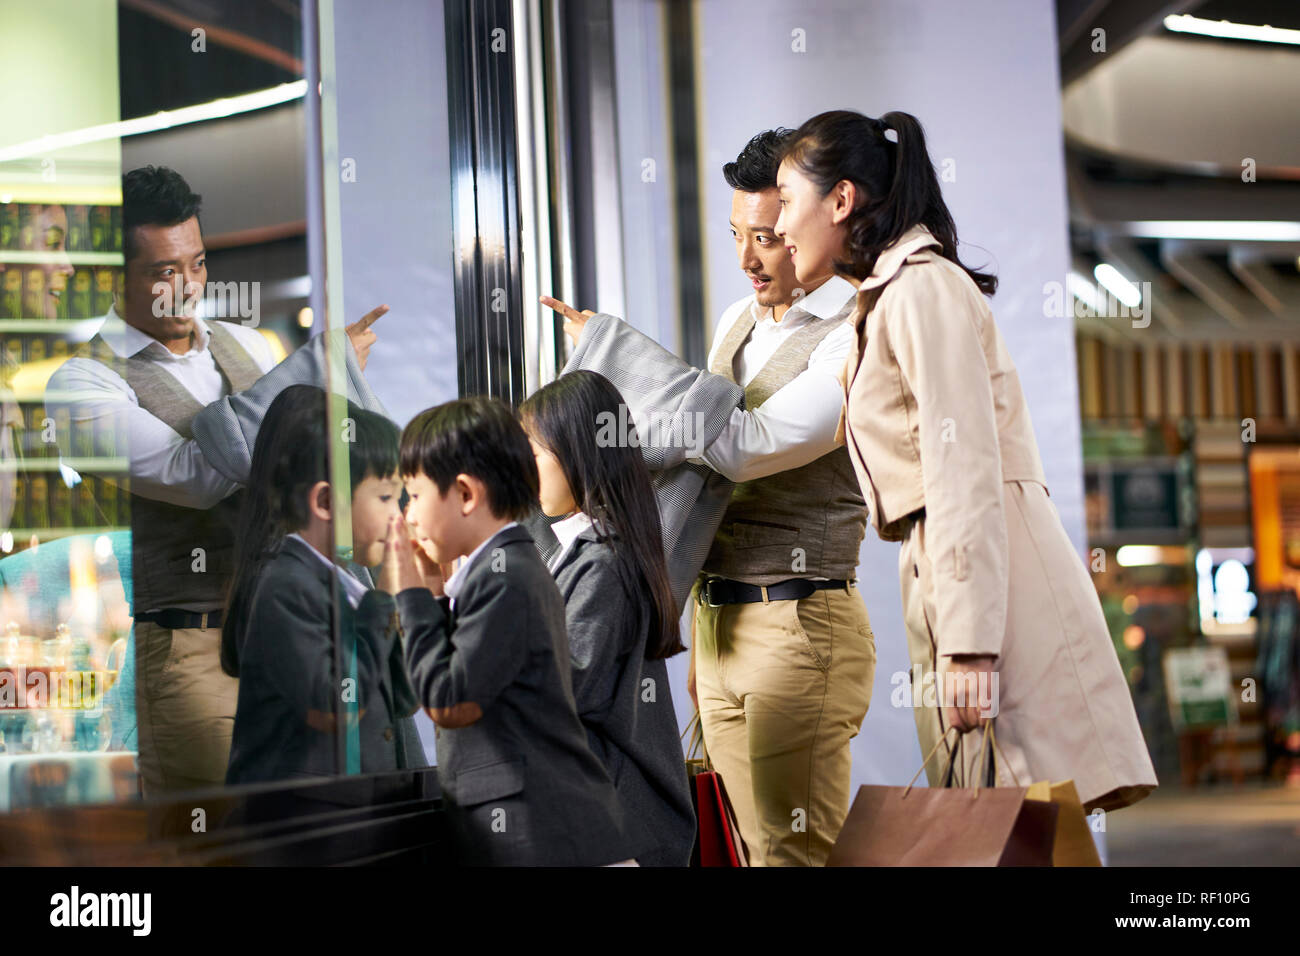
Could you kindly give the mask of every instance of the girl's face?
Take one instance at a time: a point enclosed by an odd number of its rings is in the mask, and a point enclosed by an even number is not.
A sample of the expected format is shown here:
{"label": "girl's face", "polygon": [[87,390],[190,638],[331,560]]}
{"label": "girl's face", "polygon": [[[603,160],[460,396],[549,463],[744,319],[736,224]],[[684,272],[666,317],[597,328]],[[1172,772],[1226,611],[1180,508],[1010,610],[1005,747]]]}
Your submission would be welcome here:
{"label": "girl's face", "polygon": [[559,461],[550,451],[536,441],[530,436],[529,440],[535,457],[539,476],[540,501],[543,512],[549,517],[558,517],[570,514],[578,507]]}
{"label": "girl's face", "polygon": [[787,159],[780,164],[777,177],[781,208],[774,230],[791,255],[797,280],[801,283],[809,283],[834,272],[834,260],[844,256],[848,228],[843,224],[852,208],[852,185],[840,183],[825,196],[819,196],[816,184]]}
{"label": "girl's face", "polygon": [[381,478],[371,475],[366,478],[353,489],[351,511],[354,561],[368,567],[374,567],[382,562],[389,517],[400,513],[400,502],[401,482],[397,475]]}

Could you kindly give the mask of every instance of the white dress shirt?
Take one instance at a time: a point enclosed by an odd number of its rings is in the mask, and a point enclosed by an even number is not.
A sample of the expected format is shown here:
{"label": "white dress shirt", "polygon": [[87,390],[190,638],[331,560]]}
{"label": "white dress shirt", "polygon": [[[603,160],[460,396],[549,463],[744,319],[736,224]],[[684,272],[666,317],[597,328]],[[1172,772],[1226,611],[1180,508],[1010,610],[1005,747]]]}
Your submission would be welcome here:
{"label": "white dress shirt", "polygon": [[449,599],[452,607],[454,608],[456,598],[463,584],[464,572],[473,562],[476,557],[505,531],[518,525],[518,521],[511,521],[503,526],[496,532],[486,539],[458,564],[454,572],[444,583],[444,592]]}
{"label": "white dress shirt", "polygon": [[345,568],[330,559],[318,550],[299,534],[295,532],[286,536],[295,539],[304,546],[324,564],[338,573],[346,598],[353,609],[357,608],[361,599],[369,589],[366,585]]}
{"label": "white dress shirt", "polygon": [[[70,358],[54,372],[47,385],[47,407],[67,407],[74,425],[113,435],[126,435],[132,493],[171,504],[207,510],[240,487],[221,475],[207,463],[194,440],[187,440],[140,405],[137,396],[125,380],[108,366],[91,358]],[[171,352],[159,341],[128,325],[111,308],[100,327],[100,334],[114,354],[125,359],[146,351],[204,407],[227,395],[225,384],[209,349],[210,332],[202,319],[194,318],[195,343],[184,355]],[[268,342],[258,331],[232,322],[224,325],[265,374],[277,363]],[[62,453],[69,454],[66,435],[59,435]]]}
{"label": "white dress shirt", "polygon": [[586,513],[579,510],[550,527],[560,544],[560,548],[554,555],[549,563],[549,569],[554,571],[565,558],[578,536],[593,525],[593,520]]}
{"label": "white dress shirt", "polygon": [[[853,343],[853,330],[847,321],[827,334],[812,352],[807,368],[751,412],[735,408],[721,434],[700,456],[705,463],[732,481],[747,481],[805,465],[836,449],[835,435],[843,402],[843,390],[838,379]],[[729,306],[717,324],[708,361],[710,366],[732,326],[750,314],[756,319],[753,331],[737,353],[732,367],[736,382],[744,387],[751,381],[790,335],[810,322],[835,316],[858,293],[855,285],[836,275],[788,308],[780,322],[774,321],[771,307],[759,307],[753,294]]]}

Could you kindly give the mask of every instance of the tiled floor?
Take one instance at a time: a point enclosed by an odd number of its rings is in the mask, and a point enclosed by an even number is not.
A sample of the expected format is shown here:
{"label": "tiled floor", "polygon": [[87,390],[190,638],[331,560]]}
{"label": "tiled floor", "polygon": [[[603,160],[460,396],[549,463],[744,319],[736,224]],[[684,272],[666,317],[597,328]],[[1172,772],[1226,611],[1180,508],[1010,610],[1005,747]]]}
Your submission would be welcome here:
{"label": "tiled floor", "polygon": [[1300,866],[1300,788],[1255,785],[1208,787],[1187,790],[1161,789],[1140,803],[1108,815],[1106,823],[1110,866]]}

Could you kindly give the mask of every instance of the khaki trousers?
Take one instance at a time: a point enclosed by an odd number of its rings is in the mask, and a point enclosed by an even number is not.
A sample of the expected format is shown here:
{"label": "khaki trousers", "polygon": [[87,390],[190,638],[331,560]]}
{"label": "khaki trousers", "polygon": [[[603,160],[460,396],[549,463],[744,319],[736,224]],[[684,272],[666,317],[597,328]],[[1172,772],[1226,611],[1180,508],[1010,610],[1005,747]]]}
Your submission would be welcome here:
{"label": "khaki trousers", "polygon": [[870,703],[876,656],[874,638],[862,598],[855,587],[850,590],[821,590],[802,600],[707,607],[695,602],[694,648],[697,695],[707,751],[726,788],[752,866],[823,866],[847,815],[850,801],[851,739],[857,735]]}
{"label": "khaki trousers", "polygon": [[239,682],[222,671],[219,656],[221,629],[216,627],[171,630],[150,622],[134,623],[136,659],[136,707],[138,731],[138,764],[146,796],[166,791],[180,791],[224,784],[229,757]]}

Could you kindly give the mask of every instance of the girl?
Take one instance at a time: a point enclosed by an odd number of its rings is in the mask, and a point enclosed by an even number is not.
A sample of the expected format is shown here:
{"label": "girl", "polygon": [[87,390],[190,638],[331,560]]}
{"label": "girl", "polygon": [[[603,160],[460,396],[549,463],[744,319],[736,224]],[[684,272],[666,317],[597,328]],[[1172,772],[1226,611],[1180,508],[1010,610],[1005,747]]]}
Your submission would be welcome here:
{"label": "girl", "polygon": [[688,865],[695,833],[695,821],[664,660],[683,650],[665,562],[657,503],[639,446],[601,441],[600,421],[619,421],[621,395],[606,378],[590,370],[566,374],[528,398],[519,411],[537,460],[542,510],[549,517],[564,517],[551,527],[561,545],[550,565],[565,602],[574,698],[593,753],[602,760],[615,784],[630,837],[646,849],[635,855],[641,865]]}
{"label": "girl", "polygon": [[[257,436],[235,541],[236,563],[224,617],[221,652],[223,670],[240,680],[227,783],[269,781],[297,775],[379,771],[426,765],[411,715],[418,705],[406,676],[391,594],[370,588],[365,570],[351,572],[334,561],[324,391],[314,386],[296,385],[285,389],[270,405]],[[353,439],[346,445],[350,469],[352,541],[358,565],[373,566],[381,563],[390,518],[399,517],[398,428],[386,418],[348,403]],[[341,720],[347,737],[347,766],[336,763],[336,732]]]}
{"label": "girl", "polygon": [[[847,408],[841,425],[878,535],[903,542],[899,567],[914,680],[933,681],[938,670],[941,707],[914,708],[923,754],[942,740],[956,748],[956,767],[970,774],[979,746],[961,747],[961,734],[997,715],[997,743],[1020,781],[1073,778],[1085,808],[1119,808],[1143,798],[1157,782],[1095,591],[1047,493],[1040,457],[1017,374],[984,296],[995,293],[996,278],[960,264],[954,223],[941,194],[918,121],[908,113],[890,112],[876,120],[851,111],[833,111],[810,118],[784,145],[777,179],[782,209],[774,230],[789,250],[800,282],[834,269],[859,285],[858,305],[850,321],[858,334],[845,370]],[[936,756],[927,766],[932,784],[948,756]]]}

